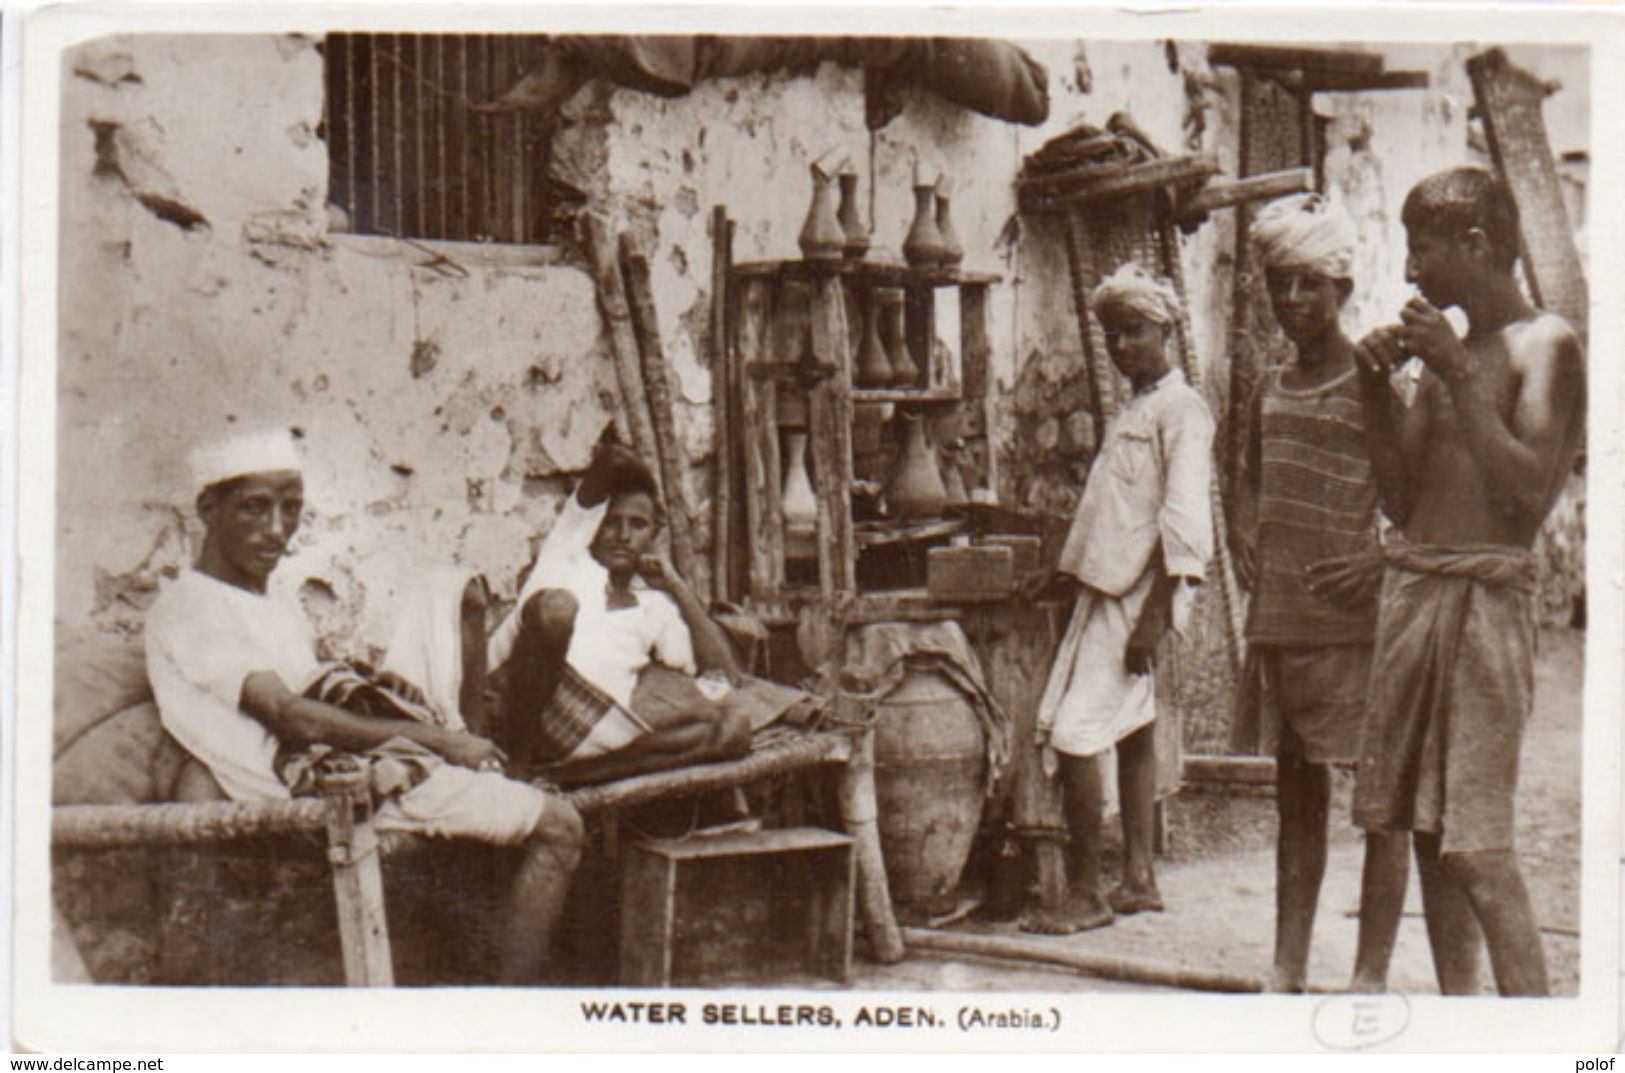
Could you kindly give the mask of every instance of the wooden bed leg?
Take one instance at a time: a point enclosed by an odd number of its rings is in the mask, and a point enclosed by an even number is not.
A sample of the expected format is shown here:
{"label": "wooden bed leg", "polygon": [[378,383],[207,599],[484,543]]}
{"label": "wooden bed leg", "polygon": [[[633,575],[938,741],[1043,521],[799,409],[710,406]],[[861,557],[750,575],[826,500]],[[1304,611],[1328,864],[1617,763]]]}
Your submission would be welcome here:
{"label": "wooden bed leg", "polygon": [[893,911],[880,844],[877,821],[878,813],[875,785],[874,729],[869,726],[856,738],[851,758],[841,771],[839,793],[842,819],[846,832],[854,838],[859,905],[874,956],[880,963],[891,964],[902,960],[906,951]]}
{"label": "wooden bed leg", "polygon": [[377,831],[373,824],[370,794],[365,771],[356,768],[324,771],[318,774],[318,786],[327,805],[328,859],[332,869],[346,985],[352,987],[392,987],[394,982],[385,908]]}

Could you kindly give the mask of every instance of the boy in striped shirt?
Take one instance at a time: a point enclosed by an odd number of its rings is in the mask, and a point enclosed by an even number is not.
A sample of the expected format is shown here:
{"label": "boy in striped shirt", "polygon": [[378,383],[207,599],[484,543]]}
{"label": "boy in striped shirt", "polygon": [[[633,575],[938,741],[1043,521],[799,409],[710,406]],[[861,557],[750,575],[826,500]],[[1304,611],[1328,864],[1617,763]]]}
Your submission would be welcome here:
{"label": "boy in striped shirt", "polygon": [[[1287,993],[1305,990],[1311,933],[1326,862],[1330,765],[1351,766],[1357,761],[1371,662],[1381,564],[1377,552],[1377,492],[1369,461],[1361,391],[1351,342],[1340,327],[1340,312],[1352,289],[1353,226],[1346,215],[1315,194],[1277,201],[1257,216],[1252,233],[1263,260],[1273,313],[1296,353],[1294,362],[1266,371],[1255,395],[1233,537],[1238,572],[1252,594],[1248,623],[1249,656],[1234,744],[1247,751],[1273,750],[1277,759],[1278,842],[1276,940],[1270,987]],[[1363,900],[1389,909],[1364,914],[1353,988],[1382,991],[1407,876],[1407,840],[1403,835],[1369,834]]]}

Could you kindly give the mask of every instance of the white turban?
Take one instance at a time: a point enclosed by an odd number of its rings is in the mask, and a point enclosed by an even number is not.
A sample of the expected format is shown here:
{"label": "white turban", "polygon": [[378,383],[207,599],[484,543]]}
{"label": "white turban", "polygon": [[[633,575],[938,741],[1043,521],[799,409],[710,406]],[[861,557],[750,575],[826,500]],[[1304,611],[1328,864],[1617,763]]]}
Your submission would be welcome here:
{"label": "white turban", "polygon": [[1334,279],[1351,279],[1354,253],[1357,239],[1353,222],[1344,210],[1318,194],[1306,194],[1275,200],[1257,214],[1252,225],[1252,235],[1266,266],[1303,269]]}
{"label": "white turban", "polygon": [[285,471],[300,472],[303,468],[291,437],[286,431],[246,431],[194,448],[189,457],[194,490],[199,493],[216,483],[251,474]]}
{"label": "white turban", "polygon": [[1179,298],[1173,287],[1166,281],[1148,274],[1139,264],[1131,261],[1124,264],[1092,291],[1091,300],[1097,310],[1110,306],[1118,306],[1132,311],[1151,321],[1163,325],[1170,325],[1178,322],[1180,310]]}

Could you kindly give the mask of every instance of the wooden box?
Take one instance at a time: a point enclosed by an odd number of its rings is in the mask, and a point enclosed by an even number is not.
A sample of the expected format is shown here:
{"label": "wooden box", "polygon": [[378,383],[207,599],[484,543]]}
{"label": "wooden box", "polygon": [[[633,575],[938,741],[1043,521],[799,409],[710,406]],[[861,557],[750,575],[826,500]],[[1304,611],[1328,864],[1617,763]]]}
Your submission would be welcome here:
{"label": "wooden box", "polygon": [[984,545],[978,546],[932,548],[928,553],[927,562],[928,591],[932,597],[945,600],[995,600],[1007,597],[1014,589],[1014,550],[1008,545]]}
{"label": "wooden box", "polygon": [[646,840],[628,847],[622,858],[620,959],[621,983],[631,986],[669,986],[772,982],[811,976],[848,982],[851,970],[854,860],[851,837],[815,827],[696,836],[681,840]]}

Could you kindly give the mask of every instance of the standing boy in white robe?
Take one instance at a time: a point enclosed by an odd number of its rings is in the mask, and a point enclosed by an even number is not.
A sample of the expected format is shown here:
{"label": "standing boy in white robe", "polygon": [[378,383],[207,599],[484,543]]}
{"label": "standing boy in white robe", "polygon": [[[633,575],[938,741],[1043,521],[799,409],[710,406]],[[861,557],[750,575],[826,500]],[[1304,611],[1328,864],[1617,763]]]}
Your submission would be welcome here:
{"label": "standing boy in white robe", "polygon": [[[1036,742],[1046,753],[1046,768],[1059,767],[1072,846],[1074,895],[1065,907],[1035,913],[1022,922],[1026,930],[1062,934],[1110,924],[1116,915],[1163,909],[1152,862],[1155,780],[1153,667],[1155,648],[1171,623],[1181,624],[1214,549],[1210,493],[1213,423],[1205,402],[1168,359],[1168,345],[1179,315],[1178,297],[1169,285],[1129,263],[1101,284],[1091,296],[1113,362],[1133,385],[1133,398],[1107,428],[1050,586],[1077,586],[1076,604],[1039,707]],[[1099,857],[1103,796],[1098,757],[1116,747],[1125,854],[1122,883],[1103,893]]]}

